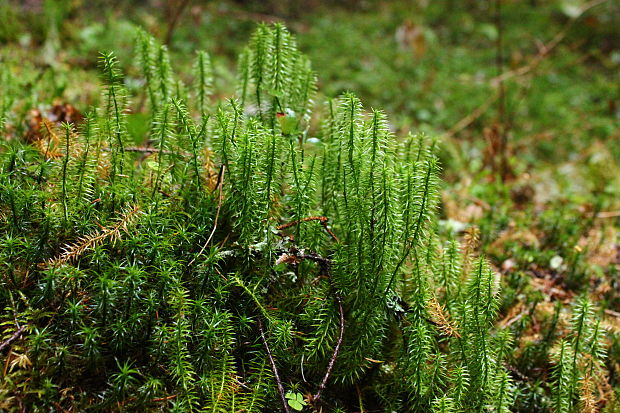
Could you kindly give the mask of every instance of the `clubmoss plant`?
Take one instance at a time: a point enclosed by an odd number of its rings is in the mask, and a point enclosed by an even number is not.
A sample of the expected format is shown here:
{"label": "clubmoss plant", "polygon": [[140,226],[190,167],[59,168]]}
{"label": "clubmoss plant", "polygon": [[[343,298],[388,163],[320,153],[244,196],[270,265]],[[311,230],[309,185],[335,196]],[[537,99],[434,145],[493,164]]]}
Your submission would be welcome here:
{"label": "clubmoss plant", "polygon": [[[416,133],[401,141],[395,137],[385,114],[378,110],[367,111],[352,92],[315,106],[316,75],[284,25],[260,25],[239,57],[238,96],[213,102],[213,74],[208,53],[198,52],[191,88],[175,77],[167,49],[144,31],[138,32],[137,53],[144,83],[144,96],[128,96],[114,53],[100,55],[104,92],[100,106],[89,111],[81,125],[64,125],[64,142],[52,127],[41,143],[7,142],[0,154],[0,254],[1,360],[6,367],[0,379],[0,409],[159,411],[329,411],[509,411],[520,395],[511,364],[512,333],[497,324],[501,280],[484,257],[477,256],[473,234],[462,248],[456,240],[440,240],[436,230],[440,188],[436,141]],[[578,405],[592,405],[595,378],[604,357],[601,326],[593,321],[593,306],[583,298],[575,308],[569,334],[561,339],[553,360],[553,380],[546,399],[555,411],[575,411]],[[129,98],[146,100],[151,125],[142,147],[131,147],[126,121]],[[1,118],[9,117],[11,102],[3,97]]]}

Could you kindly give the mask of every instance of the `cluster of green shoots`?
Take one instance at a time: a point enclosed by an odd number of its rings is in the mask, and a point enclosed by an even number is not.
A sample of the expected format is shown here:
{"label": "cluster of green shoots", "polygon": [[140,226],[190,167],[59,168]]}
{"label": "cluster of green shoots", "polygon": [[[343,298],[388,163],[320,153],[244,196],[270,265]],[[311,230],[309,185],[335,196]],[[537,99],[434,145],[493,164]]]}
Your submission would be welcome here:
{"label": "cluster of green shoots", "polygon": [[[127,125],[129,98],[114,54],[101,54],[101,71],[105,87],[99,107],[91,109],[80,124],[46,125],[46,136],[30,145],[19,139],[5,140],[0,156],[0,269],[1,343],[0,409],[53,410],[193,411],[236,412],[315,410],[330,411],[511,411],[519,400],[531,400],[558,413],[587,408],[596,400],[596,378],[603,368],[602,328],[593,321],[593,306],[584,298],[576,304],[568,335],[546,348],[544,357],[553,372],[542,392],[514,369],[512,329],[497,326],[501,280],[483,257],[477,257],[474,235],[462,243],[437,237],[439,187],[436,142],[418,134],[397,140],[382,111],[366,111],[352,93],[315,105],[316,77],[307,58],[297,50],[294,37],[281,25],[260,25],[239,57],[237,97],[224,101],[214,100],[212,67],[208,53],[198,52],[191,85],[174,76],[167,48],[143,31],[138,34],[137,49],[151,128],[142,146],[132,146]],[[7,134],[13,104],[3,95],[2,132]],[[547,339],[553,340],[559,312],[549,328]]]}

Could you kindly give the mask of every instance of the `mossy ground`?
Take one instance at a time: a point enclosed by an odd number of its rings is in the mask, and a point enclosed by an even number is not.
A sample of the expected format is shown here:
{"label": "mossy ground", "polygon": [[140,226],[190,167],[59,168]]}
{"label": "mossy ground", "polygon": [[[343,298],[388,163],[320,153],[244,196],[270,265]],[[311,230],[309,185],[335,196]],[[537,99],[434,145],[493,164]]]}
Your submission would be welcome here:
{"label": "mossy ground", "polygon": [[[437,138],[443,183],[436,230],[441,239],[479,236],[475,254],[485,254],[502,278],[496,325],[511,331],[515,349],[504,357],[513,380],[529,398],[517,398],[512,410],[525,411],[553,406],[549,391],[552,365],[546,356],[558,350],[558,339],[566,335],[575,301],[586,295],[596,306],[595,318],[604,330],[606,377],[598,383],[596,409],[617,412],[620,368],[620,200],[620,85],[617,80],[620,69],[620,8],[612,1],[604,2],[579,16],[579,1],[530,2],[502,1],[501,27],[498,31],[494,8],[485,2],[403,2],[395,1],[336,7],[316,1],[303,10],[293,4],[218,2],[205,5],[189,3],[181,13],[169,45],[171,60],[178,77],[190,84],[195,49],[208,50],[214,62],[214,98],[227,98],[234,92],[236,56],[261,19],[283,20],[296,35],[299,47],[310,59],[319,78],[317,102],[352,90],[367,106],[386,110],[394,136],[404,142],[409,131],[420,131]],[[0,5],[0,18],[7,23],[0,31],[0,103],[3,115],[4,153],[27,141],[37,112],[51,119],[54,109],[66,117],[66,102],[81,113],[102,103],[97,55],[100,50],[115,50],[125,75],[122,84],[132,98],[125,120],[131,146],[144,147],[151,128],[148,101],[134,48],[136,27],[141,27],[163,41],[176,11],[121,2],[119,7],[107,7],[104,1],[85,8],[78,2],[33,2],[21,4],[11,2]],[[26,260],[28,268],[45,254],[61,253],[25,243],[16,229],[40,218],[24,214],[21,222],[11,222],[15,214],[3,208],[1,256],[3,293],[2,341],[10,339],[16,330],[16,308],[30,308],[19,289],[57,288],[44,279],[30,280],[18,263]],[[191,249],[189,234],[208,234],[219,205],[211,199],[201,199],[191,219],[185,220],[187,204],[174,211],[144,238],[131,241],[150,245],[147,255],[171,249],[178,258]],[[20,379],[20,371],[29,369],[31,346],[47,346],[46,336],[38,331],[39,343],[21,337],[2,350],[3,370],[0,397],[12,395],[6,408],[19,408],[19,400],[39,396],[68,403],[51,381],[33,389]],[[122,363],[99,367],[114,372],[110,383],[84,383],[92,394],[105,394],[107,385],[114,387],[116,402],[131,398],[158,399],[163,385],[155,379],[140,383],[140,394],[127,395],[139,375]],[[63,326],[82,338],[67,346],[66,357],[72,357],[69,345],[91,343],[94,358],[99,333],[71,323],[89,302],[72,296],[70,302],[53,302],[48,314],[29,315],[53,323],[55,311],[62,311]],[[73,235],[102,232],[116,225],[118,213],[101,222],[84,220],[84,228],[64,228],[62,223],[39,222],[33,231],[53,231],[58,245],[71,243]],[[142,269],[112,262],[114,255],[98,249],[106,269],[123,266],[122,284],[109,283],[110,292],[140,279]],[[41,203],[36,193],[17,186],[3,175],[3,206],[13,196]],[[90,283],[78,272],[63,274],[67,296]],[[183,312],[183,290],[172,290],[166,316],[172,319]],[[23,145],[10,160],[32,159],[40,148]],[[46,169],[37,165],[19,172],[45,181]],[[251,324],[230,326],[225,315],[212,318],[226,329],[252,330]],[[341,403],[354,411],[365,396],[362,392]],[[79,211],[87,217],[98,217],[99,201]],[[211,190],[217,190],[218,168],[214,165],[200,165],[212,169]],[[321,129],[317,118],[309,119],[309,136]],[[198,285],[211,291],[227,293],[223,285]],[[133,351],[122,347],[123,339],[116,337],[117,353]],[[498,37],[501,41],[502,64],[496,64]],[[177,316],[179,331],[191,328]],[[495,78],[502,73],[511,73],[500,85]],[[57,365],[72,365],[57,353]],[[283,338],[290,326],[278,325]],[[120,202],[131,202],[131,189]],[[257,358],[248,357],[247,363],[260,363]],[[130,294],[117,292],[126,301]],[[373,393],[371,404],[381,397]]]}

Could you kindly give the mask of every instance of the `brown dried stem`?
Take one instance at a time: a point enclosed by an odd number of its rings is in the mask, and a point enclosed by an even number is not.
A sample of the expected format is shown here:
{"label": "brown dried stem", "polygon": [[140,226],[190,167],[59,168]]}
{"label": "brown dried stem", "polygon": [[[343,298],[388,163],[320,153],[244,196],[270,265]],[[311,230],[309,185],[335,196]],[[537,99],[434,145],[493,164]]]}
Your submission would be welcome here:
{"label": "brown dried stem", "polygon": [[[523,76],[531,72],[538,67],[565,38],[569,30],[576,21],[588,11],[593,8],[608,1],[609,0],[593,0],[583,6],[577,15],[569,20],[566,24],[551,40],[540,47],[538,52],[529,63],[516,69],[510,70],[498,75],[490,80],[490,85],[496,88],[503,84],[506,80]],[[446,132],[446,137],[452,137],[482,116],[500,97],[500,93],[496,92],[490,96],[486,101],[469,114],[460,120]]]}
{"label": "brown dried stem", "polygon": [[336,345],[330,358],[326,372],[320,384],[316,394],[313,397],[313,402],[317,404],[320,400],[322,393],[325,388],[330,376],[336,361],[338,355],[340,351],[340,348],[343,342],[344,330],[345,326],[344,313],[342,302],[342,300],[338,292],[334,292],[334,296],[338,306],[339,312],[340,323],[339,336]]}
{"label": "brown dried stem", "polygon": [[223,200],[222,192],[225,170],[225,165],[220,166],[220,172],[218,176],[218,182],[217,186],[219,186],[218,203],[216,214],[214,221],[214,225],[210,234],[208,238],[197,255],[189,262],[188,266],[191,266],[196,260],[200,256],[201,256],[204,251],[212,239],[214,235],[217,228],[218,222],[219,217],[222,204],[222,198]]}
{"label": "brown dried stem", "polygon": [[48,266],[55,267],[77,259],[88,249],[101,244],[106,240],[110,239],[114,242],[121,239],[122,232],[128,232],[128,227],[142,212],[139,206],[136,205],[125,213],[118,222],[117,224],[111,227],[102,227],[101,231],[85,236],[79,238],[75,243],[65,246],[62,254],[46,262]]}
{"label": "brown dried stem", "polygon": [[457,329],[453,324],[446,313],[442,305],[438,301],[434,294],[431,298],[429,312],[433,319],[434,323],[433,323],[444,335],[452,337],[461,338],[461,336]]}
{"label": "brown dried stem", "polygon": [[13,333],[14,334],[2,343],[0,345],[0,352],[2,351],[21,336],[25,330],[26,329],[26,325],[22,325]]}
{"label": "brown dried stem", "polygon": [[277,384],[278,389],[284,412],[289,413],[288,404],[285,397],[284,388],[279,375],[270,347],[269,347],[266,339],[263,325],[262,320],[260,315],[257,316],[258,325],[261,337],[261,340],[266,351],[270,362],[273,374]]}
{"label": "brown dried stem", "polygon": [[175,10],[169,19],[168,23],[168,27],[165,38],[164,43],[165,45],[170,46],[174,32],[181,17],[184,11],[190,2],[190,0],[181,0],[180,4],[176,4],[172,3],[169,6]]}
{"label": "brown dried stem", "polygon": [[336,236],[330,228],[329,229],[328,223],[329,219],[324,216],[310,216],[312,217],[307,217],[284,224],[276,227],[277,230],[281,230],[289,228],[299,224],[303,222],[314,221],[319,221],[326,231],[335,242],[340,242]]}
{"label": "brown dried stem", "polygon": [[[317,391],[312,398],[313,403],[318,403],[330,377],[343,342],[345,326],[344,311],[341,297],[332,284],[332,289],[339,312],[339,335],[328,364],[326,371]],[[331,284],[331,267],[332,261],[317,254],[312,252],[307,253],[292,247],[288,252],[282,255],[279,260],[285,257],[281,262],[297,263],[303,260],[309,260],[318,263],[323,274],[328,278]],[[291,226],[296,223],[285,224]],[[313,219],[318,217],[309,217]]]}
{"label": "brown dried stem", "polygon": [[152,402],[156,402],[167,401],[175,399],[178,396],[176,395],[170,395],[170,396],[155,398],[150,401]]}
{"label": "brown dried stem", "polygon": [[609,0],[594,0],[585,4],[564,26],[551,40],[540,47],[536,56],[527,64],[516,69],[508,71],[497,76],[491,80],[491,85],[496,86],[509,79],[515,77],[523,76],[538,67],[541,62],[550,55],[553,50],[563,41],[572,25],[588,11],[591,9],[608,1]]}

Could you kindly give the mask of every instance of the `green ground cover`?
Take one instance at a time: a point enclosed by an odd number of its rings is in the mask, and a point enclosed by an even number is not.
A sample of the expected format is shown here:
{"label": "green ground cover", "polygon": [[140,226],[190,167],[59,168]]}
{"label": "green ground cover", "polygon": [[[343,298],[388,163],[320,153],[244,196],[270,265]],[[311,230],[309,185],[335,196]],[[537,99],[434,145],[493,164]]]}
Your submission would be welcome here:
{"label": "green ground cover", "polygon": [[149,2],[85,3],[50,1],[0,3],[0,309],[0,411],[104,410],[315,411],[618,411],[620,391],[619,197],[620,121],[620,7],[614,1],[374,2],[334,6],[317,1],[308,3],[175,1],[163,6]]}

